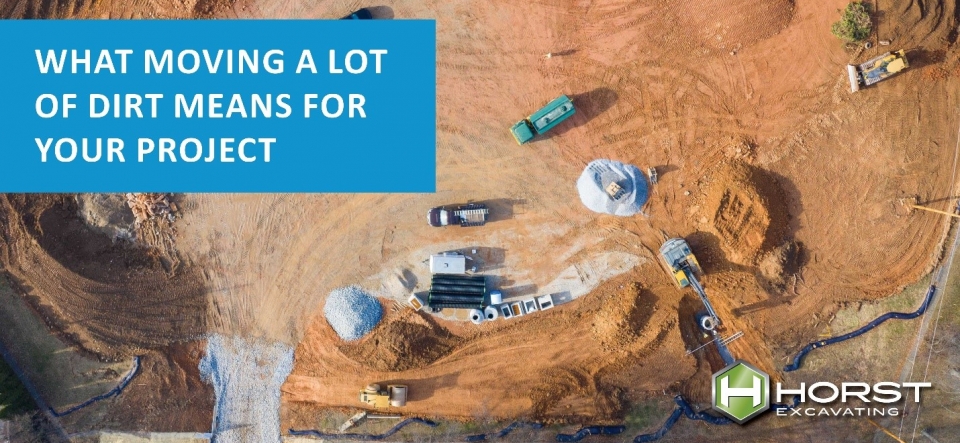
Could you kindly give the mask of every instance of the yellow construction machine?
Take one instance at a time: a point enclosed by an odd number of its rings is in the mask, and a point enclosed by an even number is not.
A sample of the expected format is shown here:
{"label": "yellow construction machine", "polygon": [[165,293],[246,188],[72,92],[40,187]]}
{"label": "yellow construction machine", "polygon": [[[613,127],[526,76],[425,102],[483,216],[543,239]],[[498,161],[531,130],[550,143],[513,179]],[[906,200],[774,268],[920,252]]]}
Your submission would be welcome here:
{"label": "yellow construction machine", "polygon": [[681,288],[689,286],[693,288],[703,303],[707,311],[707,315],[703,316],[698,320],[700,327],[706,331],[712,331],[721,325],[720,319],[708,299],[704,289],[697,279],[696,274],[701,272],[701,268],[688,243],[683,238],[670,238],[660,247],[660,255],[674,279],[676,284]]}
{"label": "yellow construction machine", "polygon": [[369,385],[359,392],[359,397],[360,401],[378,409],[384,409],[388,407],[402,407],[406,405],[407,391],[407,385],[388,385],[384,391],[379,384],[374,383]]}

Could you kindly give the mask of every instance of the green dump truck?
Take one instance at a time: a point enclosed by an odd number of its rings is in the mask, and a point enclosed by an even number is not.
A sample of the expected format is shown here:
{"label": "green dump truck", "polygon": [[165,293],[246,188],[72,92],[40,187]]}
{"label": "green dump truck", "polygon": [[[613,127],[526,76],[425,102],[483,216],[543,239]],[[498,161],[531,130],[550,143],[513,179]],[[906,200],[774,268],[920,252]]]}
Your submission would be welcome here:
{"label": "green dump truck", "polygon": [[536,135],[543,134],[571,116],[575,113],[574,104],[565,94],[555,99],[539,110],[527,118],[516,123],[511,129],[511,131],[518,144],[523,144],[533,139]]}

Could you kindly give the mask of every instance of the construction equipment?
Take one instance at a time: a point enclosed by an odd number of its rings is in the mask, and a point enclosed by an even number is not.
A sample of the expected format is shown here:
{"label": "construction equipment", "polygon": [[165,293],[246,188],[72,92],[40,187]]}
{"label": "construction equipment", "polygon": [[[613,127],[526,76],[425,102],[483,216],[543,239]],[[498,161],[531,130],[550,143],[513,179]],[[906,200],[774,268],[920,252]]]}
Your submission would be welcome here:
{"label": "construction equipment", "polygon": [[429,210],[427,219],[430,226],[439,227],[454,224],[458,224],[463,227],[476,226],[480,226],[486,223],[489,211],[485,205],[481,204],[469,204],[458,206],[456,210],[449,210],[443,207],[436,207]]}
{"label": "construction equipment", "polygon": [[696,274],[701,272],[700,266],[687,242],[681,238],[670,238],[660,247],[660,255],[674,279],[676,284],[681,288],[689,286],[696,292],[707,310],[707,314],[698,319],[701,328],[707,331],[712,331],[721,326],[721,321],[709,301],[704,289],[697,279]]}
{"label": "construction equipment", "polygon": [[848,76],[851,88],[851,92],[856,92],[863,86],[869,86],[886,79],[910,67],[903,49],[895,52],[888,52],[865,62],[859,65],[847,65]]}
{"label": "construction equipment", "polygon": [[407,393],[408,386],[404,385],[388,385],[385,390],[381,390],[381,386],[375,383],[369,385],[364,389],[360,391],[359,398],[361,402],[368,404],[377,409],[383,409],[389,407],[402,407],[406,405]]}
{"label": "construction equipment", "polygon": [[565,94],[550,102],[545,106],[525,119],[518,122],[511,127],[511,132],[517,142],[521,145],[531,140],[537,135],[543,134],[574,114],[575,110],[573,103]]}

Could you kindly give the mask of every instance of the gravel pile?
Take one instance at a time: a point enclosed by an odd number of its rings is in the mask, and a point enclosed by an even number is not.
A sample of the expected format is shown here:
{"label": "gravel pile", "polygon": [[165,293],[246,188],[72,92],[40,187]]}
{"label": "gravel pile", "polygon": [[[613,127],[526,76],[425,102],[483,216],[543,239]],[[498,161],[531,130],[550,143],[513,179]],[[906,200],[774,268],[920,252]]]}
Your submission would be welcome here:
{"label": "gravel pile", "polygon": [[344,340],[351,341],[359,339],[371,331],[379,322],[383,313],[382,307],[377,299],[364,291],[359,286],[351,286],[334,290],[329,294],[324,307],[325,318],[338,335]]}
{"label": "gravel pile", "polygon": [[208,338],[206,354],[200,362],[199,367],[202,379],[213,386],[215,394],[214,416],[211,442],[236,443],[250,442],[281,443],[280,416],[280,388],[293,367],[293,349],[285,344],[245,340],[241,338],[213,335]]}
{"label": "gravel pile", "polygon": [[[589,163],[576,183],[582,203],[589,209],[595,212],[621,216],[629,216],[639,213],[648,198],[648,183],[645,175],[638,167],[611,160],[599,159]],[[622,193],[617,199],[613,199],[606,191],[611,182],[616,182],[622,189]]]}

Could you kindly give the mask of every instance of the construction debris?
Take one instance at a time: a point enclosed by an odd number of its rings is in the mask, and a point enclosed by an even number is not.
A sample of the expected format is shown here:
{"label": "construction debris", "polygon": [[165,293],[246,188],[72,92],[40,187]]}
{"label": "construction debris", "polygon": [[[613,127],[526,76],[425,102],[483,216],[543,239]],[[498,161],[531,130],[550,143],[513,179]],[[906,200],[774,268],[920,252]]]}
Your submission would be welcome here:
{"label": "construction debris", "polygon": [[125,195],[127,204],[130,208],[135,218],[135,225],[138,227],[147,221],[155,219],[164,220],[170,223],[174,222],[178,209],[176,205],[171,199],[172,195],[165,193],[127,193]]}

